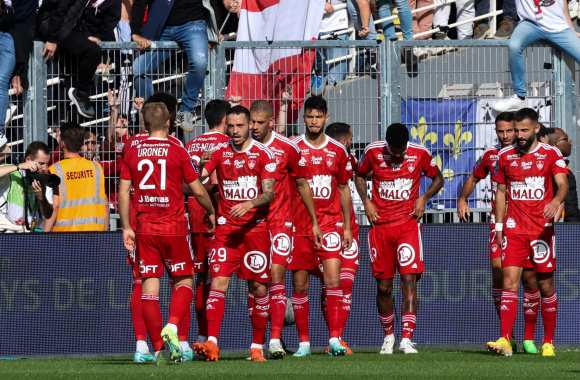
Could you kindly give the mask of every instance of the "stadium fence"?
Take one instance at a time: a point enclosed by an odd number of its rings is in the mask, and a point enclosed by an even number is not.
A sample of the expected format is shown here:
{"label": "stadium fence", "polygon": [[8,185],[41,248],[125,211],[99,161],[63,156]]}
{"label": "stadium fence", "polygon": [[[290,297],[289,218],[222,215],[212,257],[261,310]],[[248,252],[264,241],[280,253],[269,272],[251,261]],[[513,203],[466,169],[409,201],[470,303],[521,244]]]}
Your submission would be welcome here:
{"label": "stadium fence", "polygon": [[[125,261],[126,253],[119,233],[56,234],[0,235],[0,318],[0,356],[68,355],[130,353],[134,348],[129,307],[131,281],[130,268]],[[424,251],[426,271],[419,285],[418,324],[414,340],[421,346],[432,345],[476,346],[482,348],[484,343],[498,336],[499,326],[491,295],[491,279],[488,256],[488,241],[489,227],[485,224],[457,225],[432,224],[423,227]],[[580,262],[577,255],[577,242],[580,235],[580,224],[560,224],[556,226],[558,267],[556,277],[559,299],[559,309],[556,345],[577,345],[580,341],[580,314]],[[360,234],[360,270],[356,276],[351,315],[343,338],[353,347],[378,349],[382,342],[382,330],[378,321],[375,299],[375,282],[371,275],[367,238],[368,228],[362,227]],[[251,330],[246,304],[247,292],[245,283],[234,279],[228,293],[226,315],[219,344],[225,350],[245,350],[250,346]],[[313,280],[310,291],[311,309],[310,329],[313,345],[320,348],[326,345],[327,333],[320,307],[320,289],[318,280]],[[283,335],[288,347],[295,349],[297,345],[295,326],[287,326]],[[514,337],[521,340],[523,313],[519,311]],[[165,317],[167,313],[168,289],[164,288],[161,299]],[[394,288],[396,310],[400,310],[400,293],[397,283]],[[539,318],[536,341],[540,341],[542,333],[541,317]],[[395,334],[400,335],[400,315],[396,315]],[[196,325],[193,319],[190,340],[196,338]]]}

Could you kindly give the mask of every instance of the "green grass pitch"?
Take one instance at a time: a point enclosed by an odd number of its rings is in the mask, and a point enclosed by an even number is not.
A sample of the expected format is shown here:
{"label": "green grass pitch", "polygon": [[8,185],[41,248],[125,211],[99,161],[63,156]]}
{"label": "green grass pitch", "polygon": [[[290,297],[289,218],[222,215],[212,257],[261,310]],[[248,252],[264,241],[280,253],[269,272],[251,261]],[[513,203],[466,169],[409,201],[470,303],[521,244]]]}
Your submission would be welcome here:
{"label": "green grass pitch", "polygon": [[276,380],[285,379],[306,379],[329,378],[335,379],[350,378],[415,379],[419,378],[460,379],[496,379],[500,378],[523,379],[580,379],[580,352],[569,350],[559,350],[556,358],[545,358],[521,354],[517,354],[510,358],[498,357],[484,351],[439,349],[430,348],[421,350],[420,355],[409,355],[397,354],[390,356],[382,356],[372,352],[359,352],[349,357],[332,358],[324,354],[316,354],[311,357],[303,359],[287,358],[280,361],[271,360],[263,364],[247,362],[241,354],[228,354],[215,364],[198,361],[180,364],[142,365],[133,364],[129,356],[72,358],[43,358],[0,361],[0,379],[70,379],[74,378],[91,379],[146,379],[150,378],[167,379],[173,378],[206,379],[243,379],[247,378]]}

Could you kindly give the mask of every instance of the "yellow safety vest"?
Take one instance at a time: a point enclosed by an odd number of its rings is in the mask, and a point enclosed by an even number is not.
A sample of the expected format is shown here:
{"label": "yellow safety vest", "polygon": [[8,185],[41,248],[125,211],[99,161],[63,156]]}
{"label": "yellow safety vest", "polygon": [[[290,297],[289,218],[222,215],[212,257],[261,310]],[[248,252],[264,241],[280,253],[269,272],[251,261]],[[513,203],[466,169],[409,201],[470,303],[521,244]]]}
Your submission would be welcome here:
{"label": "yellow safety vest", "polygon": [[50,172],[60,177],[61,182],[59,188],[60,202],[55,223],[52,229],[53,232],[68,232],[101,231],[107,230],[106,220],[108,203],[104,185],[104,174],[99,164],[81,157],[66,158],[56,163],[49,168]]}

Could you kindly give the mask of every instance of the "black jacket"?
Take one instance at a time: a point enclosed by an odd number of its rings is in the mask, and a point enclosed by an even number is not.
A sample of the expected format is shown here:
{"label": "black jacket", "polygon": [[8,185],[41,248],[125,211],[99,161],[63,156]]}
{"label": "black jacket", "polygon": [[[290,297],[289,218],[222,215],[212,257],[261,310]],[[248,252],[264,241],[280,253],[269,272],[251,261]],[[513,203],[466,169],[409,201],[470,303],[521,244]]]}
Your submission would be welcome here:
{"label": "black jacket", "polygon": [[7,32],[10,28],[13,23],[14,17],[14,12],[12,7],[8,7],[8,5],[3,1],[5,0],[0,0],[0,31],[5,32]]}
{"label": "black jacket", "polygon": [[93,0],[45,0],[39,12],[39,31],[40,37],[44,40],[58,43],[66,39],[73,31],[78,32],[82,32],[99,38],[103,40],[114,40],[114,36],[113,31],[119,21],[121,12],[121,0],[105,0],[97,9],[92,6]]}

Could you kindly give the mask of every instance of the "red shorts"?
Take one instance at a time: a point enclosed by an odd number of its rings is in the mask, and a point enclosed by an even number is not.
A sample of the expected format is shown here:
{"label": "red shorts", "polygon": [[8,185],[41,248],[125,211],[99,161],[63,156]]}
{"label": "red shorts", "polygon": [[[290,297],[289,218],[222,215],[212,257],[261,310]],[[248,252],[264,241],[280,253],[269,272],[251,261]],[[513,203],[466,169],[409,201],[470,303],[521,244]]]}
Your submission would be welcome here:
{"label": "red shorts", "polygon": [[384,225],[376,225],[371,227],[368,235],[371,263],[374,278],[381,280],[394,278],[396,271],[402,274],[421,274],[424,270],[424,265],[420,226],[416,221],[412,220],[396,226]]}
{"label": "red shorts", "polygon": [[230,277],[235,273],[240,279],[247,280],[253,280],[261,283],[265,283],[269,282],[270,276],[270,259],[269,255],[270,245],[270,240],[269,231],[260,227],[259,229],[235,229],[218,227],[215,233],[215,238],[210,242],[209,261],[210,273],[212,277]]}
{"label": "red shorts", "polygon": [[141,278],[141,274],[139,272],[139,267],[138,262],[136,256],[136,250],[132,251],[128,251],[127,254],[127,263],[131,266],[132,276],[133,279],[139,279]]}
{"label": "red shorts", "polygon": [[501,245],[496,240],[496,233],[494,229],[494,227],[490,230],[489,241],[489,254],[490,260],[501,258]]}
{"label": "red shorts", "polygon": [[359,251],[358,236],[354,236],[352,244],[350,248],[346,250],[341,251],[341,269],[348,269],[354,272],[358,271],[359,265]]}
{"label": "red shorts", "polygon": [[504,237],[504,243],[502,255],[502,267],[507,267],[512,266],[524,268],[533,268],[536,272],[545,273],[553,272],[556,268],[555,236],[553,227],[546,227],[542,233],[535,235],[512,234],[506,233]]}
{"label": "red shorts", "polygon": [[146,278],[155,277],[163,277],[163,265],[172,277],[179,276],[189,276],[193,275],[193,255],[189,235],[181,236],[165,236],[138,234],[136,240],[137,254],[139,265],[139,271],[142,277]]}
{"label": "red shorts", "polygon": [[342,260],[342,230],[337,228],[333,230],[322,231],[322,246],[319,250],[315,246],[312,236],[295,236],[294,241],[294,246],[288,268],[292,270],[300,270],[317,271],[320,262],[330,259],[337,259]]}
{"label": "red shorts", "polygon": [[196,273],[207,273],[208,264],[207,260],[208,254],[208,250],[209,244],[214,234],[208,233],[192,233],[191,236],[192,247],[194,254],[194,267]]}
{"label": "red shorts", "polygon": [[271,253],[271,264],[281,265],[287,267],[290,260],[290,254],[293,248],[293,228],[291,223],[280,226],[270,226],[271,246],[270,255]]}

